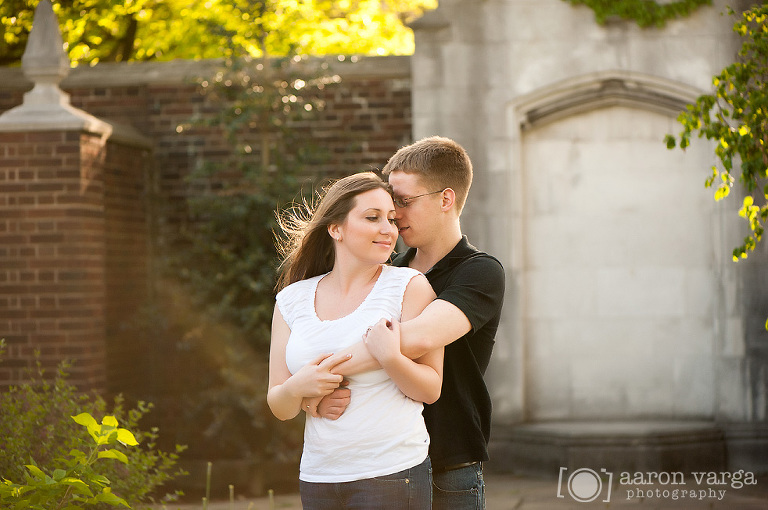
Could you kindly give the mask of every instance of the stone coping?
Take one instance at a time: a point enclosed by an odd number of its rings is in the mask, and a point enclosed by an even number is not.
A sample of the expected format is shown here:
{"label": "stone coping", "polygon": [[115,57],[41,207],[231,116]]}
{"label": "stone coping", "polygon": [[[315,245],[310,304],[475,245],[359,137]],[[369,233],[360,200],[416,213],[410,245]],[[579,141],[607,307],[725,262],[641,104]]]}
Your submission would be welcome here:
{"label": "stone coping", "polygon": [[0,115],[0,133],[44,132],[49,131],[82,131],[96,134],[119,144],[151,150],[153,146],[153,142],[131,126],[100,119],[68,105],[61,105],[57,108],[37,111],[31,108],[17,107]]}
{"label": "stone coping", "polygon": [[[179,60],[163,62],[100,63],[93,66],[81,66],[72,68],[67,77],[60,83],[63,89],[86,86],[127,86],[177,84],[204,75],[213,73],[222,63],[222,59],[196,60]],[[339,57],[311,58],[306,61],[306,66],[325,62],[329,63],[330,72],[349,78],[362,78],[368,76],[410,77],[411,56],[386,56],[382,57],[356,56],[345,56],[342,62]],[[24,75],[21,67],[0,67],[0,89],[29,89],[32,83]]]}

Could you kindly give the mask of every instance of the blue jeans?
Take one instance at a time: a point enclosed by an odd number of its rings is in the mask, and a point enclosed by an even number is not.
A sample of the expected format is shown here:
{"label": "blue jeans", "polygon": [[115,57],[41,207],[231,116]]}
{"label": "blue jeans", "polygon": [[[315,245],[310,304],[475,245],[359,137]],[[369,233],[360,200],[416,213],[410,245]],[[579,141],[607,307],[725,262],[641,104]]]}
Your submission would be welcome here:
{"label": "blue jeans", "polygon": [[432,489],[431,480],[431,463],[428,457],[424,462],[411,468],[389,475],[349,482],[333,483],[317,483],[300,481],[300,492],[303,510],[429,510],[431,506]]}
{"label": "blue jeans", "polygon": [[481,462],[473,465],[445,472],[433,473],[433,510],[485,510],[485,488]]}

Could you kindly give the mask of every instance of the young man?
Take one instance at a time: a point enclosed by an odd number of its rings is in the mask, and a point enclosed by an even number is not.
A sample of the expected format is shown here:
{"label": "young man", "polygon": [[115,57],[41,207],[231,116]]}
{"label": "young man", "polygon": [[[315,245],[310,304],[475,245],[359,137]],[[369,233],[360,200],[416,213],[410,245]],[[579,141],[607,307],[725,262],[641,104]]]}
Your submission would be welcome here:
{"label": "young man", "polygon": [[[487,448],[491,421],[491,400],[483,377],[489,362],[501,313],[504,291],[504,271],[499,261],[469,244],[460,227],[460,217],[472,180],[472,165],[466,151],[454,141],[443,137],[429,137],[402,148],[391,157],[384,169],[394,192],[398,232],[409,249],[395,258],[392,264],[417,269],[426,275],[437,296],[417,318],[402,324],[380,322],[369,331],[364,346],[360,344],[353,349],[353,358],[340,366],[340,373],[354,373],[375,366],[376,345],[399,334],[402,353],[413,359],[437,348],[445,346],[443,385],[440,398],[435,404],[425,405],[424,415],[431,442],[429,452],[433,468],[433,509],[443,510],[484,509],[485,501],[482,462],[488,460]],[[341,415],[350,395],[342,389],[319,406],[320,415],[333,419]]]}

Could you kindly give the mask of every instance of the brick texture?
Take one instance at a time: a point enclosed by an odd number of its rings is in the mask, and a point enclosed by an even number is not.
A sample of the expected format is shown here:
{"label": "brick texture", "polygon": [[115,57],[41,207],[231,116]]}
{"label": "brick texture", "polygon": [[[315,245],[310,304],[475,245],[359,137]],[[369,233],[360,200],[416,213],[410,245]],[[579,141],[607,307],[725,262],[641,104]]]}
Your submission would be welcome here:
{"label": "brick texture", "polygon": [[0,210],[0,326],[0,335],[8,342],[7,362],[0,365],[0,380],[12,382],[24,379],[24,369],[31,366],[35,350],[39,350],[42,366],[50,368],[65,359],[77,360],[72,370],[74,379],[84,387],[103,390],[105,381],[104,308],[104,241],[105,231],[104,214],[103,143],[99,138],[76,132],[52,131],[39,133],[0,134],[4,154],[0,162],[0,191],[4,198]]}
{"label": "brick texture", "polygon": [[[208,119],[221,107],[202,94],[194,79],[173,75],[176,64],[151,63],[77,69],[61,86],[70,95],[72,105],[107,121],[130,126],[152,142],[151,151],[77,132],[0,133],[0,338],[6,338],[9,350],[0,366],[0,387],[22,380],[24,368],[30,366],[37,348],[45,365],[54,366],[63,359],[74,359],[73,381],[86,388],[116,391],[144,384],[146,339],[130,337],[128,324],[146,300],[152,249],[186,215],[186,198],[193,192],[184,178],[203,161],[224,161],[231,148],[219,129],[212,127],[176,128],[190,124],[191,118]],[[319,178],[381,168],[389,156],[411,139],[410,78],[406,65],[385,59],[368,59],[366,65],[345,64],[340,81],[328,84],[323,91],[324,108],[314,122],[294,127],[328,151],[330,158],[309,169]],[[0,69],[0,113],[19,104],[30,84],[25,83],[20,69]],[[182,63],[195,76],[211,74],[211,63]]]}

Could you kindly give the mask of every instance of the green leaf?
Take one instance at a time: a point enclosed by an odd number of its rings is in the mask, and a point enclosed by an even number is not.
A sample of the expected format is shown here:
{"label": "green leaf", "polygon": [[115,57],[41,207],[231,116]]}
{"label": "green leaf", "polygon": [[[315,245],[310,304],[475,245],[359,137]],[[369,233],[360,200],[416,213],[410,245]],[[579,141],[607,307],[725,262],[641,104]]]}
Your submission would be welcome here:
{"label": "green leaf", "polygon": [[69,477],[69,478],[62,479],[60,483],[68,486],[78,493],[90,497],[94,496],[92,492],[86,483],[76,478]]}
{"label": "green leaf", "polygon": [[111,450],[102,451],[98,453],[98,458],[103,459],[115,459],[125,464],[128,464],[128,460],[127,456],[123,453],[119,451],[114,449],[109,449]]}
{"label": "green leaf", "polygon": [[[308,54],[411,54],[413,45],[413,34],[405,23],[421,16],[425,10],[435,8],[438,0],[414,0],[346,2],[299,2],[292,0],[233,2],[222,1],[192,2],[185,0],[93,1],[53,1],[71,61],[95,64],[101,61],[162,60],[230,57],[249,54],[260,57],[265,51],[271,55]],[[37,1],[0,1],[0,34],[4,35],[9,55],[3,55],[4,65],[20,59],[32,21],[33,6]]]}
{"label": "green leaf", "polygon": [[99,485],[103,486],[107,486],[111,484],[110,480],[105,476],[96,474],[94,474],[90,476],[90,480],[92,483],[96,483]]}
{"label": "green leaf", "polygon": [[123,499],[113,494],[109,488],[105,488],[102,493],[101,493],[95,497],[95,501],[109,504],[113,506],[123,505],[128,508],[130,508],[127,502]]}
{"label": "green leaf", "polygon": [[47,476],[45,473],[36,466],[32,465],[27,465],[25,466],[32,475],[36,478],[42,480],[44,480]]}
{"label": "green leaf", "polygon": [[665,136],[665,140],[666,146],[669,149],[674,149],[676,146],[676,140],[674,136],[668,134],[668,135]]}
{"label": "green leaf", "polygon": [[75,421],[75,422],[83,426],[90,428],[97,428],[98,424],[96,421],[89,413],[85,412],[71,418]]}
{"label": "green leaf", "polygon": [[135,437],[133,433],[126,429],[121,428],[117,430],[117,441],[125,445],[130,446],[136,446],[139,444]]}
{"label": "green leaf", "polygon": [[719,186],[715,192],[714,197],[716,201],[719,201],[723,199],[729,195],[730,191],[730,187],[726,186]]}
{"label": "green leaf", "polygon": [[106,425],[107,426],[116,428],[118,427],[118,423],[117,419],[113,416],[105,416],[102,420],[102,425]]}
{"label": "green leaf", "polygon": [[89,434],[97,444],[99,444],[100,432],[100,426],[92,416],[88,413],[82,413],[71,418],[76,422],[81,425],[86,427]]}
{"label": "green leaf", "polygon": [[69,454],[74,460],[77,464],[79,464],[83,465],[87,464],[87,455],[83,452],[79,450],[73,449],[74,450],[70,450]]}

